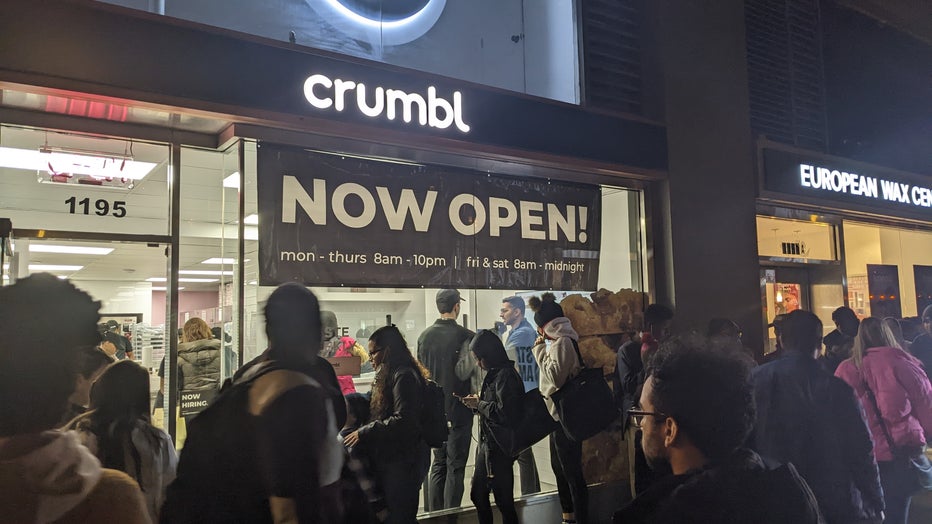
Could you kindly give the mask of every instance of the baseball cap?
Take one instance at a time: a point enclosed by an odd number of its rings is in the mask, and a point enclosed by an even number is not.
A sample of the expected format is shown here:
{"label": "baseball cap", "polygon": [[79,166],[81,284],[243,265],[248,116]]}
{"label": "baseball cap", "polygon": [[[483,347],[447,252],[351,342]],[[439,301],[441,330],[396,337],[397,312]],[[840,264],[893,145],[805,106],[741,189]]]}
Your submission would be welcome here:
{"label": "baseball cap", "polygon": [[459,291],[455,289],[441,289],[436,296],[436,303],[439,308],[444,309],[444,308],[448,309],[452,308],[452,306],[461,301],[466,301],[461,296]]}
{"label": "baseball cap", "polygon": [[120,325],[116,320],[110,319],[112,320],[108,320],[106,324],[107,328],[112,329],[117,327]]}

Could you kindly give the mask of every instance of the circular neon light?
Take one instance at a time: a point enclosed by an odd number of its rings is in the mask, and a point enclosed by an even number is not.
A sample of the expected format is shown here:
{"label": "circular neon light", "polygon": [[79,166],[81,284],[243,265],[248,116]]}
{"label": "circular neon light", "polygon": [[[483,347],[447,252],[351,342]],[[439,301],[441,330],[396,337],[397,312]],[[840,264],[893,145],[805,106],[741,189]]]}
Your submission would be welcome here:
{"label": "circular neon light", "polygon": [[369,8],[374,2],[366,0],[307,0],[308,4],[324,19],[339,30],[351,37],[368,41],[380,41],[385,45],[398,45],[407,43],[421,37],[434,26],[445,8],[446,0],[409,0],[402,2],[394,2],[390,9],[381,10]]}

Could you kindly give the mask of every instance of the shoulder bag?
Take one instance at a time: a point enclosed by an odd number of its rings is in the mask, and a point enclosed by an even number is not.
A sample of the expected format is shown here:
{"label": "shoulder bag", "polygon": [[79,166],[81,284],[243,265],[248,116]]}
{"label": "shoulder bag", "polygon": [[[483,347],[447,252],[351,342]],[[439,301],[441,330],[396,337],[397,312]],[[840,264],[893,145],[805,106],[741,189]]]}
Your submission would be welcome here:
{"label": "shoulder bag", "polygon": [[490,436],[507,455],[517,457],[521,452],[535,444],[560,427],[559,423],[553,419],[539,390],[535,388],[523,394],[522,401],[521,416],[519,420],[506,424],[502,424],[489,420],[484,420]]}
{"label": "shoulder bag", "polygon": [[932,490],[932,464],[925,453],[925,448],[916,454],[897,449],[891,436],[886,427],[874,395],[867,383],[865,378],[865,387],[878,420],[879,424],[890,449],[894,457],[894,461],[900,461],[905,468],[909,470],[911,475],[914,480],[914,491],[927,490]]}
{"label": "shoulder bag", "polygon": [[578,442],[588,439],[604,429],[618,417],[619,413],[610,388],[606,381],[601,367],[592,368],[586,367],[580,353],[577,341],[571,338],[581,369],[578,374],[571,378],[557,391],[550,396],[556,406],[562,427],[569,438]]}

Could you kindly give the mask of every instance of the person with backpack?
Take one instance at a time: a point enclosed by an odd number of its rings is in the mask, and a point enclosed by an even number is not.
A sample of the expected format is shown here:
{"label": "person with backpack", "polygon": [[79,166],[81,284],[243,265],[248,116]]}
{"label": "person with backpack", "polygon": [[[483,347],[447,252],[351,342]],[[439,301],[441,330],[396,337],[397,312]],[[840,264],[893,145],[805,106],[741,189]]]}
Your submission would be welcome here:
{"label": "person with backpack", "polygon": [[[262,356],[240,371],[211,404],[193,420],[180,460],[176,480],[170,485],[161,516],[162,523],[280,522],[329,523],[343,521],[341,479],[344,452],[337,438],[337,429],[344,424],[345,408],[332,367],[318,356],[322,340],[319,303],[315,295],[301,284],[289,283],[279,286],[269,297],[265,306],[266,330],[270,346]],[[334,393],[339,401],[339,417],[332,399]]]}
{"label": "person with backpack", "polygon": [[491,435],[490,424],[512,426],[519,422],[524,392],[524,385],[513,361],[509,359],[501,340],[495,332],[481,329],[470,345],[470,350],[481,368],[487,372],[479,395],[469,395],[461,399],[463,404],[478,414],[480,422],[480,439],[470,494],[477,511],[479,524],[493,524],[493,512],[488,498],[491,489],[505,524],[518,524],[518,519],[513,496],[514,481],[513,466],[516,458],[503,451]]}
{"label": "person with backpack", "polygon": [[[552,293],[545,293],[540,297],[532,297],[528,303],[535,313],[534,318],[539,334],[532,351],[540,369],[540,390],[554,420],[559,420],[557,407],[550,397],[581,370],[577,346],[579,337]],[[572,440],[561,427],[550,434],[551,465],[556,478],[564,524],[588,524],[588,490],[582,469],[582,443]]]}
{"label": "person with backpack", "polygon": [[70,423],[67,429],[76,431],[87,448],[97,456],[103,466],[127,473],[138,483],[143,492],[150,517],[156,523],[164,498],[165,489],[174,478],[177,464],[177,456],[171,439],[165,432],[151,424],[149,409],[149,373],[141,366],[130,360],[123,360],[109,366],[93,386],[90,402],[90,410]]}
{"label": "person with backpack", "polygon": [[429,449],[421,434],[423,408],[422,401],[429,373],[411,353],[403,336],[396,326],[392,325],[380,328],[371,335],[368,346],[370,356],[376,369],[376,375],[372,386],[371,409],[371,421],[344,437],[344,445],[357,447],[368,456],[378,483],[383,489],[388,509],[387,523],[406,524],[416,523],[420,487],[426,475],[429,461]]}

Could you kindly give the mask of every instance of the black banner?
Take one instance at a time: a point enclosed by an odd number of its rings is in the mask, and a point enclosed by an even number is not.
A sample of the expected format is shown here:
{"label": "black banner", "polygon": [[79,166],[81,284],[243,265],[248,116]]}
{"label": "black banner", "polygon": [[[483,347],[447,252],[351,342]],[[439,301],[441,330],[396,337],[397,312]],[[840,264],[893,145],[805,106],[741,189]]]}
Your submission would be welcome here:
{"label": "black banner", "polygon": [[879,318],[891,317],[896,318],[902,318],[902,313],[898,272],[898,265],[867,264],[868,280],[868,286],[871,316]]}
{"label": "black banner", "polygon": [[276,285],[290,280],[318,286],[459,287],[467,288],[596,290],[601,238],[601,195],[599,187],[501,176],[467,170],[379,161],[321,153],[260,143],[258,154],[259,264],[260,285]]}

